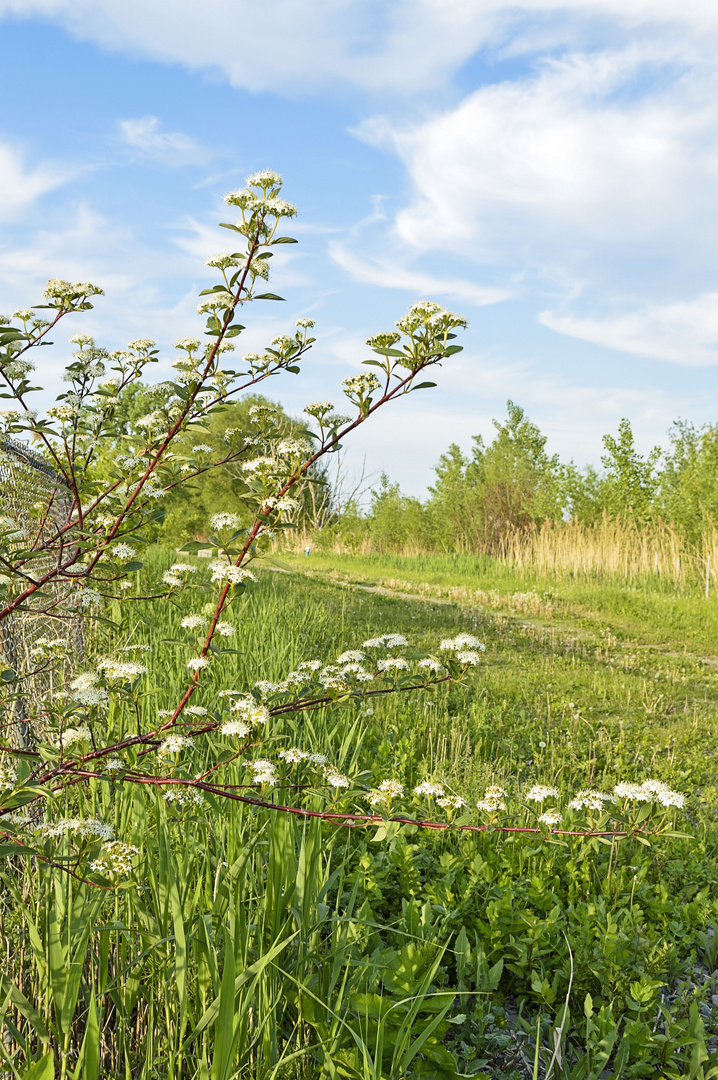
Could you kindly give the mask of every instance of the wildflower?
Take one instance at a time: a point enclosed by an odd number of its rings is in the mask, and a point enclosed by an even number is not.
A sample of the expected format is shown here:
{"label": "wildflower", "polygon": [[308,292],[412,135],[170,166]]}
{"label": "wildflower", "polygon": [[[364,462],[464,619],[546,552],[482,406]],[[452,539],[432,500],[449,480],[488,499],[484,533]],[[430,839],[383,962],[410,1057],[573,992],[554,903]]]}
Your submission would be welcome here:
{"label": "wildflower", "polygon": [[413,788],[413,794],[418,797],[425,797],[428,799],[435,797],[443,797],[445,793],[442,785],[429,781],[425,781]]}
{"label": "wildflower", "polygon": [[206,444],[197,444],[192,447],[192,451],[197,454],[212,453],[213,449],[210,445]]}
{"label": "wildflower", "polygon": [[278,782],[275,765],[270,761],[266,759],[259,759],[248,764],[254,775],[253,782],[264,785],[274,786]]}
{"label": "wildflower", "polygon": [[194,743],[192,738],[178,734],[170,734],[163,742],[160,747],[160,752],[171,753],[175,753],[180,752],[185,749],[193,747]]}
{"label": "wildflower", "polygon": [[220,727],[220,734],[228,736],[236,736],[242,738],[250,734],[251,730],[251,725],[242,720],[227,720]]}
{"label": "wildflower", "polygon": [[187,351],[189,354],[200,347],[200,343],[199,339],[187,337],[178,340],[173,343],[173,347],[180,350]]}
{"label": "wildflower", "polygon": [[233,257],[231,253],[225,252],[208,257],[205,261],[205,266],[216,268],[222,270],[230,268],[238,267],[240,264],[238,259]]}
{"label": "wildflower", "polygon": [[55,744],[60,750],[67,751],[72,746],[78,743],[85,743],[91,741],[91,734],[90,730],[86,725],[67,729],[58,735]]}
{"label": "wildflower", "polygon": [[365,653],[359,650],[347,650],[337,657],[337,663],[342,664],[353,662],[362,662],[365,658]]}
{"label": "wildflower", "polygon": [[235,513],[223,512],[213,515],[210,519],[210,528],[214,531],[218,531],[226,528],[230,528],[236,530],[240,528],[240,516]]}
{"label": "wildflower", "polygon": [[439,673],[443,670],[443,666],[439,660],[429,657],[428,658],[424,658],[419,661],[418,666],[419,667],[435,673]]}
{"label": "wildflower", "polygon": [[538,821],[542,824],[552,827],[560,824],[562,817],[561,813],[556,809],[549,809],[538,816]]}
{"label": "wildflower", "polygon": [[17,781],[17,776],[15,768],[8,762],[0,760],[0,791],[13,789]]}
{"label": "wildflower", "polygon": [[245,183],[249,186],[255,186],[265,188],[270,188],[281,187],[283,183],[283,179],[280,174],[272,170],[267,169],[252,174],[246,177]]}
{"label": "wildflower", "polygon": [[310,753],[308,760],[313,764],[320,766],[326,765],[328,761],[327,757],[320,753]]}
{"label": "wildflower", "polygon": [[128,580],[122,580],[117,583],[117,587],[121,590],[127,590],[133,588],[133,583]]}
{"label": "wildflower", "polygon": [[258,691],[264,700],[268,695],[276,692],[280,689],[280,685],[267,680],[260,680],[254,684],[254,688]]}
{"label": "wildflower", "polygon": [[379,784],[376,789],[367,792],[364,797],[371,807],[377,805],[381,802],[386,803],[388,807],[392,799],[401,799],[404,795],[403,785],[399,782],[393,779],[386,779]]}
{"label": "wildflower", "polygon": [[580,790],[575,797],[568,804],[568,808],[578,810],[585,809],[591,811],[601,812],[604,808],[604,803],[608,802],[611,803],[616,801],[614,796],[602,793],[594,789]]}
{"label": "wildflower", "polygon": [[158,709],[157,714],[158,718],[163,719],[168,718],[174,716],[175,710],[169,709]]}
{"label": "wildflower", "polygon": [[252,572],[245,568],[236,566],[227,562],[217,561],[210,564],[212,582],[226,582],[232,585],[240,584],[246,580],[256,580]]}
{"label": "wildflower", "polygon": [[366,344],[372,348],[379,349],[391,348],[400,340],[401,334],[394,332],[380,333],[372,336],[366,340]]}
{"label": "wildflower", "polygon": [[342,384],[345,394],[350,398],[362,400],[380,387],[380,381],[374,373],[370,372],[363,372],[352,376],[347,377],[342,380]]}
{"label": "wildflower", "polygon": [[67,832],[72,833],[83,839],[97,839],[112,840],[114,833],[112,826],[97,819],[61,818],[55,821],[42,823],[36,826],[34,830],[41,836],[49,838],[56,838]]}
{"label": "wildflower", "polygon": [[90,864],[90,869],[106,876],[111,876],[130,873],[133,865],[132,858],[140,853],[138,848],[120,841],[115,840],[103,846],[102,852],[95,861]]}
{"label": "wildflower", "polygon": [[181,587],[183,583],[181,579],[170,571],[163,573],[162,582],[172,588]]}
{"label": "wildflower", "polygon": [[235,627],[230,623],[226,621],[218,621],[215,628],[219,636],[227,637],[235,635]]}
{"label": "wildflower", "polygon": [[123,770],[126,766],[119,757],[112,757],[104,760],[104,766],[106,771],[110,772]]}
{"label": "wildflower", "polygon": [[541,803],[547,798],[559,798],[559,792],[557,788],[543,785],[534,785],[525,795],[526,800]]}
{"label": "wildflower", "polygon": [[461,809],[467,805],[466,800],[459,796],[453,795],[447,795],[437,799],[437,805],[447,811],[452,812]]}
{"label": "wildflower", "polygon": [[297,748],[290,748],[279,751],[279,757],[286,762],[290,764],[295,764],[307,760],[310,756],[308,752]]}
{"label": "wildflower", "polygon": [[74,696],[74,701],[81,706],[106,708],[109,704],[109,696],[106,690],[99,688],[92,688],[76,692]]}
{"label": "wildflower", "polygon": [[295,324],[297,328],[304,329],[310,329],[314,328],[315,324],[315,320],[304,317],[298,319]]}
{"label": "wildflower", "polygon": [[293,348],[297,344],[293,339],[286,335],[279,335],[270,341],[270,345],[274,347],[278,351],[283,353]]}
{"label": "wildflower", "polygon": [[378,671],[408,671],[410,667],[409,663],[402,657],[389,657],[384,659],[380,659],[377,664]]}
{"label": "wildflower", "polygon": [[486,646],[479,639],[472,635],[464,633],[452,639],[445,639],[441,641],[439,647],[441,651],[459,651],[467,649],[474,650],[485,651]]}
{"label": "wildflower", "polygon": [[194,573],[197,571],[197,567],[193,565],[184,563],[176,563],[169,569],[168,573],[172,574],[187,573]]}
{"label": "wildflower", "polygon": [[219,310],[223,310],[234,306],[234,296],[230,293],[225,291],[215,293],[197,305],[197,314],[213,313]]}
{"label": "wildflower", "polygon": [[462,666],[476,666],[481,660],[481,654],[475,651],[462,650],[456,653],[456,659]]}
{"label": "wildflower", "polygon": [[196,614],[192,614],[184,617],[180,622],[180,627],[182,628],[196,630],[206,625],[206,620],[203,616]]}
{"label": "wildflower", "polygon": [[270,717],[269,711],[266,706],[255,701],[252,697],[247,696],[238,698],[230,702],[230,712],[238,713],[245,722],[253,726],[258,724],[263,725],[269,721]]}
{"label": "wildflower", "polygon": [[635,783],[621,782],[614,787],[614,793],[617,798],[621,799],[625,799],[632,802],[653,802],[653,794]]}
{"label": "wildflower", "polygon": [[130,679],[143,675],[147,673],[147,668],[142,664],[132,661],[127,661],[109,658],[101,658],[97,663],[98,670],[103,672],[109,680]]}
{"label": "wildflower", "polygon": [[95,686],[99,680],[99,675],[95,672],[85,672],[76,677],[70,684],[70,689],[78,691],[83,691],[91,688]]}
{"label": "wildflower", "polygon": [[123,543],[117,543],[112,546],[112,554],[117,558],[123,560],[129,560],[133,558],[136,553],[136,548],[129,544]]}
{"label": "wildflower", "polygon": [[186,666],[189,671],[197,673],[201,670],[206,669],[210,666],[210,658],[206,657],[195,657],[188,660]]}
{"label": "wildflower", "polygon": [[184,710],[185,714],[189,716],[199,716],[199,717],[207,715],[208,710],[204,706],[196,705],[187,705]]}
{"label": "wildflower", "polygon": [[171,804],[175,804],[181,808],[188,805],[200,806],[204,806],[204,798],[200,792],[187,786],[181,787],[172,787],[164,793],[164,798],[167,803]]}
{"label": "wildflower", "polygon": [[325,782],[335,789],[346,788],[350,787],[351,783],[348,777],[333,768],[331,768],[325,771]]}

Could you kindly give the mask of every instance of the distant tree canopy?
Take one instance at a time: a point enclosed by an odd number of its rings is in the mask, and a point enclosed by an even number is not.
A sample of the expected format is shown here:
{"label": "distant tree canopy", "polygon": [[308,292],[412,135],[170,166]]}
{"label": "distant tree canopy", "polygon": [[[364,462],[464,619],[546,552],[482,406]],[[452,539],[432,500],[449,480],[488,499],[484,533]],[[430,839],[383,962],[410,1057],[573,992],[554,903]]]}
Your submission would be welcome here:
{"label": "distant tree canopy", "polygon": [[718,425],[695,426],[678,420],[669,431],[669,448],[654,447],[645,457],[637,451],[630,420],[621,419],[617,434],[603,436],[602,470],[563,462],[546,451],[546,438],[520,407],[509,400],[506,420],[494,420],[496,434],[489,446],[477,435],[469,456],[454,442],[439,459],[426,501],[405,495],[385,473],[372,493],[370,507],[363,513],[355,504],[327,530],[351,547],[368,542],[379,552],[409,549],[483,551],[499,550],[509,533],[541,525],[544,521],[573,519],[589,525],[606,515],[643,526],[660,521],[669,523],[690,541],[696,542],[707,524],[718,521]]}
{"label": "distant tree canopy", "polygon": [[[166,515],[163,524],[155,529],[156,538],[160,540],[166,535],[183,540],[205,537],[209,518],[214,514],[227,511],[242,514],[247,487],[241,467],[236,463],[202,472],[191,482],[167,493],[161,503]],[[253,405],[271,407],[279,415],[279,428],[287,435],[295,433],[301,425],[287,414],[280,405],[260,395],[252,395],[214,410],[199,424],[194,422],[175,444],[175,456],[186,457],[188,468],[220,460],[229,450],[224,436],[228,429],[235,432],[249,431],[253,426],[248,412]],[[150,413],[163,402],[164,384],[151,385],[133,384],[123,396],[114,416],[115,439],[102,445],[101,453],[108,466],[114,454],[120,453],[132,427],[139,418]],[[331,512],[331,490],[327,475],[327,467],[323,465],[293,489],[299,501],[298,527],[316,528],[321,526]]]}

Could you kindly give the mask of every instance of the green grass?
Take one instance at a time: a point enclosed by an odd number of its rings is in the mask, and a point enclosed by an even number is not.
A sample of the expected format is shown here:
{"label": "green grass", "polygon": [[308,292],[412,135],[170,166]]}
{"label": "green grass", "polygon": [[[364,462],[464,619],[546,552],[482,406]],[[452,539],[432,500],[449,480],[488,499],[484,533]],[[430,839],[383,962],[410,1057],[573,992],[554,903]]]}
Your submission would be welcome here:
{"label": "green grass", "polygon": [[[101,892],[44,863],[17,859],[2,877],[0,928],[9,942],[6,995],[15,1077],[49,1051],[56,1075],[159,1078],[279,1078],[393,1080],[471,1075],[509,1080],[532,1076],[536,1031],[542,1077],[552,1055],[555,1026],[563,1021],[563,1065],[552,1067],[555,1080],[639,1077],[716,1077],[718,1059],[708,1057],[716,1026],[710,1015],[714,951],[707,929],[718,923],[717,690],[712,666],[680,649],[678,621],[657,638],[656,613],[670,596],[553,582],[554,609],[540,617],[428,595],[415,600],[346,586],[388,578],[501,592],[549,591],[544,584],[467,561],[294,558],[295,573],[264,572],[229,612],[237,634],[223,641],[235,650],[215,659],[194,700],[220,716],[219,689],[248,690],[257,679],[277,680],[306,658],[327,660],[377,634],[401,631],[417,650],[434,650],[440,638],[468,630],[486,642],[485,660],[466,685],[361,701],[273,721],[247,755],[255,759],[292,745],[325,754],[354,781],[338,802],[299,765],[289,780],[308,786],[274,789],[268,797],[288,805],[367,812],[360,792],[391,775],[410,788],[429,777],[475,804],[492,782],[509,792],[502,823],[525,824],[521,795],[532,783],[556,784],[564,801],[578,789],[655,776],[689,795],[676,827],[690,837],[615,842],[501,833],[430,832],[408,825],[350,830],[211,796],[200,806],[176,810],[154,788],[106,778],[71,787],[47,813],[98,817],[114,822],[118,836],[142,849],[135,872],[119,889]],[[212,593],[197,589],[161,606],[127,600],[109,611],[119,630],[98,622],[92,649],[150,643],[146,692],[139,704],[142,725],[154,726],[157,708],[172,708],[186,683],[180,618],[210,602]],[[212,735],[164,767],[188,778],[212,765],[227,783],[248,784],[243,762],[220,765],[228,741]],[[682,617],[707,637],[713,604],[678,596]],[[114,705],[98,738],[134,729],[134,711]],[[165,569],[175,556],[152,548],[144,561],[150,578]],[[395,808],[413,817],[421,808],[409,799]],[[79,973],[76,987],[63,976],[71,969]]]}
{"label": "green grass", "polygon": [[627,584],[619,579],[594,579],[569,575],[550,577],[529,570],[519,571],[489,556],[449,555],[423,555],[415,556],[385,555],[351,556],[312,552],[310,557],[284,553],[281,560],[297,571],[329,575],[344,581],[378,586],[392,580],[420,585],[424,583],[446,591],[457,586],[470,590],[493,590],[508,597],[513,593],[531,591],[549,599],[554,607],[554,620],[595,629],[608,626],[622,637],[713,657],[718,656],[718,596],[712,595],[706,600],[698,586],[676,587],[674,583],[653,575],[643,581]]}

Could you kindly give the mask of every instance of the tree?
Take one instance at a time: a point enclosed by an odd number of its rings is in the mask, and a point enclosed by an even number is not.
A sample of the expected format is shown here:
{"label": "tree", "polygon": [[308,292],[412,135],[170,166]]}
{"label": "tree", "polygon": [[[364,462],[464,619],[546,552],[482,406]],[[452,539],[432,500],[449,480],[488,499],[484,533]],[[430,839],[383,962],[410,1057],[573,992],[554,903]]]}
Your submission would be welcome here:
{"label": "tree", "polygon": [[607,474],[604,479],[602,501],[609,514],[618,517],[631,517],[639,523],[648,521],[652,515],[654,498],[659,484],[658,464],[662,455],[660,447],[654,447],[645,458],[636,451],[630,420],[624,418],[620,421],[617,439],[610,435],[604,436],[603,442],[606,453],[601,459]]}

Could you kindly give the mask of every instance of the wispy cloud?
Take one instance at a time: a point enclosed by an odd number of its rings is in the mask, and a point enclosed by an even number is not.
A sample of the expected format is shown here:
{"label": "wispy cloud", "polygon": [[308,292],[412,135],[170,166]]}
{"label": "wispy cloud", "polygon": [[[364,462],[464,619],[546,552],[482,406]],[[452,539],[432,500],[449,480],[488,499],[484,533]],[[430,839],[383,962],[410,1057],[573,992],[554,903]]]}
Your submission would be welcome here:
{"label": "wispy cloud", "polygon": [[686,365],[705,366],[718,364],[718,291],[700,295],[694,300],[662,305],[650,305],[619,315],[599,317],[579,317],[547,310],[540,314],[539,321],[548,328],[562,334],[628,353]]}
{"label": "wispy cloud", "polygon": [[121,140],[134,151],[143,156],[161,161],[166,164],[177,166],[206,163],[211,155],[200,143],[185,133],[164,131],[158,117],[148,115],[140,118],[119,120],[118,124]]}
{"label": "wispy cloud", "polygon": [[13,147],[0,142],[0,219],[11,221],[40,197],[65,183],[75,175],[74,171],[67,166],[45,162],[35,167],[28,167],[25,163],[23,154]]}
{"label": "wispy cloud", "polygon": [[449,296],[480,306],[496,303],[507,299],[511,294],[509,290],[485,286],[457,278],[442,278],[423,273],[386,260],[363,257],[349,250],[338,241],[330,241],[329,252],[333,260],[355,280],[385,288],[401,289],[419,296]]}

